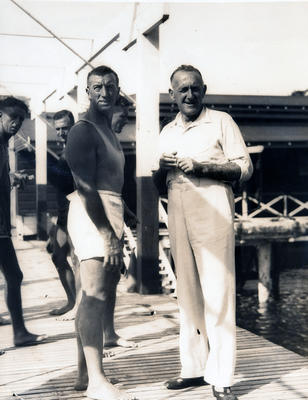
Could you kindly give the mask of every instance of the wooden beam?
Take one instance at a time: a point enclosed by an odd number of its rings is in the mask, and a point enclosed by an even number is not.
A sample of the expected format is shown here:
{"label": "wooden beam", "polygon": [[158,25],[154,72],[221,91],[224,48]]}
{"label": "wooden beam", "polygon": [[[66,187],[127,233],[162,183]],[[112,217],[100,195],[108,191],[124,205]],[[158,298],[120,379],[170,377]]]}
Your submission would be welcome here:
{"label": "wooden beam", "polygon": [[41,101],[45,104],[48,99],[55,94],[57,90],[55,89],[45,97],[45,98]]}
{"label": "wooden beam", "polygon": [[[137,41],[138,73],[139,78],[136,95],[136,164],[137,186],[137,216],[140,222],[137,228],[137,246],[138,250],[137,265],[137,285],[139,293],[159,293],[161,289],[159,270],[158,235],[158,197],[152,179],[152,168],[154,163],[155,155],[158,151],[159,125],[159,50],[158,32],[152,31],[146,39],[143,32],[139,32]],[[158,24],[155,29],[158,30]]]}
{"label": "wooden beam", "polygon": [[258,295],[259,303],[261,306],[267,303],[269,299],[272,294],[272,289],[271,266],[271,256],[272,246],[270,242],[263,242],[258,244],[257,248],[258,256],[258,272],[259,276],[258,289]]}
{"label": "wooden beam", "polygon": [[47,240],[47,126],[44,122],[40,117],[36,117],[35,122],[35,138],[36,144],[35,148],[36,162],[36,204],[37,226],[37,239],[42,240]]}
{"label": "wooden beam", "polygon": [[76,56],[82,60],[87,64],[91,66],[91,64],[85,59],[76,51],[65,42],[51,30],[44,24],[35,17],[28,11],[17,2],[14,0],[9,0],[14,4],[26,14],[33,20],[38,24],[50,34],[64,46],[69,50]]}
{"label": "wooden beam", "polygon": [[75,73],[77,74],[84,68],[88,65],[90,65],[91,61],[92,61],[106,49],[113,43],[119,39],[120,35],[120,33],[117,34],[105,44],[95,53],[82,65],[78,69]]}
{"label": "wooden beam", "polygon": [[[147,37],[153,35],[153,33],[158,33],[158,27],[163,23],[169,19],[169,15],[167,14],[163,14],[162,17],[148,28],[143,31],[142,34]],[[129,42],[126,46],[124,46],[122,50],[125,51],[126,51],[131,48],[131,47],[137,43],[137,38],[135,38]]]}
{"label": "wooden beam", "polygon": [[86,92],[87,80],[87,76],[91,68],[87,67],[85,68],[84,68],[78,73],[77,77],[78,81],[77,90],[77,112],[79,116],[88,110],[89,102],[88,96]]}
{"label": "wooden beam", "polygon": [[[16,186],[14,186],[11,191],[11,223],[12,227],[16,227],[16,223],[17,205],[17,190]],[[16,170],[16,154],[14,150],[14,139],[16,138],[12,138],[9,142],[9,159],[10,171],[14,173]]]}

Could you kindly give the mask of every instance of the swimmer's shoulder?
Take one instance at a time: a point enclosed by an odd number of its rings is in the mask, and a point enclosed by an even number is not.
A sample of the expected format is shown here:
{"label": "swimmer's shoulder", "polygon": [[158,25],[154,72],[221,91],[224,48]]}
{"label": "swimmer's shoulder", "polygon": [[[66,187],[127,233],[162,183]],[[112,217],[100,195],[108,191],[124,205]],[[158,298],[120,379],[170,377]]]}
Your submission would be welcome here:
{"label": "swimmer's shoulder", "polygon": [[82,120],[80,120],[75,123],[70,130],[68,134],[68,137],[67,144],[72,143],[78,142],[84,145],[88,145],[92,143],[96,143],[96,130],[94,126],[90,123],[86,121]]}

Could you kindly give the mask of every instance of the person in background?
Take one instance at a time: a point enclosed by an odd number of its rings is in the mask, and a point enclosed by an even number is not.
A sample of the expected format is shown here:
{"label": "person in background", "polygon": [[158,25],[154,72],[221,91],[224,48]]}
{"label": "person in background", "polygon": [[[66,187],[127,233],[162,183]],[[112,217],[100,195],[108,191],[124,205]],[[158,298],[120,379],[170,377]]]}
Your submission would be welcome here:
{"label": "person in background", "polygon": [[179,111],[175,119],[163,128],[160,137],[160,151],[159,168],[154,174],[154,182],[161,176],[165,176],[168,189],[168,216],[171,251],[175,264],[177,280],[177,295],[180,314],[180,349],[181,369],[180,376],[165,382],[166,387],[172,390],[208,384],[212,385],[213,396],[221,400],[238,400],[231,389],[234,372],[236,344],[235,306],[234,215],[234,200],[231,183],[238,181],[242,182],[250,178],[253,169],[251,161],[239,128],[229,114],[203,107],[203,99],[207,89],[200,71],[189,65],[182,65],[172,73],[170,95],[173,101],[177,104]]}
{"label": "person in background", "polygon": [[34,334],[28,331],[25,325],[22,308],[21,286],[23,275],[18,262],[11,237],[11,222],[10,199],[11,184],[9,170],[8,145],[9,139],[18,133],[24,120],[29,112],[27,105],[22,101],[13,97],[6,97],[0,101],[0,267],[6,282],[6,301],[12,324],[14,345],[18,347],[23,346],[35,345],[43,342],[48,337],[45,335]]}
{"label": "person in background", "polygon": [[120,95],[115,105],[112,121],[112,129],[115,133],[120,134],[122,131],[123,127],[127,124],[128,120],[128,115],[129,111],[130,103],[124,96]]}
{"label": "person in background", "polygon": [[48,153],[47,164],[47,175],[48,181],[56,188],[57,194],[57,203],[58,211],[56,224],[52,226],[49,235],[47,249],[51,254],[52,260],[57,270],[59,277],[67,298],[66,304],[59,308],[54,309],[50,311],[50,315],[61,316],[60,320],[69,320],[75,318],[75,312],[74,308],[76,300],[76,293],[74,273],[68,261],[68,257],[70,256],[76,273],[78,273],[78,260],[74,254],[67,229],[67,219],[69,203],[66,196],[74,191],[74,187],[73,178],[65,158],[65,149],[68,133],[70,129],[74,124],[74,115],[69,111],[64,109],[55,113],[53,117],[54,126],[57,133],[59,150],[59,158],[57,159]]}

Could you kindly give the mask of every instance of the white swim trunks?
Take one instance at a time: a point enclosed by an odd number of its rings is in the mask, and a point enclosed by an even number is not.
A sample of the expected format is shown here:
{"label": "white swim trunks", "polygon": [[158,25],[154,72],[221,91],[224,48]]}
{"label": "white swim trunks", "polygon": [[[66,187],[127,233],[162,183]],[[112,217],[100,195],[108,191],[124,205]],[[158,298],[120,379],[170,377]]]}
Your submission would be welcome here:
{"label": "white swim trunks", "polygon": [[[70,202],[68,216],[67,228],[70,236],[77,256],[80,261],[96,257],[104,257],[104,242],[103,238],[90,218],[80,197],[77,191],[76,191],[67,196],[67,197]],[[107,217],[119,240],[123,237],[124,224],[124,210],[122,198],[120,194],[109,191],[99,190],[98,192],[102,201]]]}

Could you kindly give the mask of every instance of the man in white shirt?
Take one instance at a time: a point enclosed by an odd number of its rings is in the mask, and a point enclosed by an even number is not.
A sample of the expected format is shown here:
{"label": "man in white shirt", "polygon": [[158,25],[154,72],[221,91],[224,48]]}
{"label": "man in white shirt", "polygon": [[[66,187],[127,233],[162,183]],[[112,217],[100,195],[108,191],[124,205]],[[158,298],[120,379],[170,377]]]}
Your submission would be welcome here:
{"label": "man in white shirt", "polygon": [[170,95],[180,110],[175,119],[162,130],[160,137],[160,167],[155,175],[167,175],[169,229],[171,249],[175,264],[177,279],[177,292],[180,315],[180,342],[181,372],[179,377],[169,380],[165,384],[168,389],[174,389],[211,384],[214,397],[225,400],[238,400],[230,388],[234,376],[236,341],[235,316],[234,217],[234,199],[231,184],[236,181],[244,181],[250,178],[253,169],[251,161],[239,128],[229,114],[203,107],[203,100],[206,90],[200,71],[189,65],[181,65],[171,76],[171,84]]}

